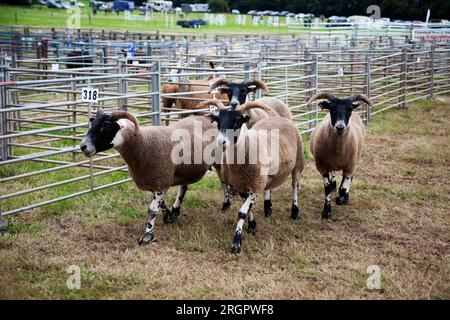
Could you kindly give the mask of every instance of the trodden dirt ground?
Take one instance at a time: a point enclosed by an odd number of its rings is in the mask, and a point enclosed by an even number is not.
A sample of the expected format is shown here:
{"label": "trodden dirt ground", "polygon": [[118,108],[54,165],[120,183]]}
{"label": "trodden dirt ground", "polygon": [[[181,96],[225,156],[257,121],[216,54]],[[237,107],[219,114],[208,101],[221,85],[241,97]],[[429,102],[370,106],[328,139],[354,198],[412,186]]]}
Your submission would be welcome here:
{"label": "trodden dirt ground", "polygon": [[[334,205],[333,221],[321,221],[320,214],[323,203],[323,182],[310,156],[301,178],[300,204],[301,219],[294,222],[289,219],[291,203],[290,181],[273,192],[274,214],[269,218],[263,217],[261,197],[254,210],[258,224],[256,236],[245,234],[242,254],[235,256],[229,251],[240,202],[235,200],[231,212],[220,213],[221,199],[220,184],[213,172],[188,190],[181,216],[175,224],[163,225],[161,216],[155,228],[157,242],[145,247],[138,247],[137,241],[145,227],[147,207],[152,195],[138,190],[132,183],[71,200],[63,206],[56,205],[23,213],[8,220],[13,234],[0,236],[0,299],[116,298],[247,299],[265,298],[284,299],[369,299],[446,299],[450,298],[450,191],[448,175],[450,167],[450,99],[441,98],[440,102],[423,102],[411,106],[409,110],[392,110],[381,114],[368,126],[365,151],[351,189],[350,204],[344,207]],[[366,288],[368,265],[378,265],[381,273],[381,289],[372,291]],[[67,269],[71,264],[81,268],[81,287],[78,291],[66,288]],[[171,201],[176,193],[173,189],[170,194]]]}

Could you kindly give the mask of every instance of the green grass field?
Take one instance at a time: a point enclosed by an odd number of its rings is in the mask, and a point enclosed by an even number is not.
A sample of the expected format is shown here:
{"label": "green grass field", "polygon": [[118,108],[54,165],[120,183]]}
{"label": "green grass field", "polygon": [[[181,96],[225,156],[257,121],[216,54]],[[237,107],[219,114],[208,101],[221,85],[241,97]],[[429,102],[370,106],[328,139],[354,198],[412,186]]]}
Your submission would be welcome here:
{"label": "green grass field", "polygon": [[[132,15],[139,17],[135,20],[125,20],[123,12],[118,15],[114,13],[110,14],[106,14],[100,11],[94,16],[88,5],[88,1],[82,1],[86,4],[81,16],[81,28],[85,29],[92,28],[118,30],[141,31],[182,32],[192,32],[203,33],[207,32],[222,33],[287,33],[288,28],[284,25],[278,27],[258,26],[253,26],[251,16],[247,16],[246,25],[244,26],[236,24],[234,15],[227,15],[227,25],[223,27],[212,25],[203,26],[198,29],[186,29],[176,25],[176,20],[188,20],[204,18],[204,14],[196,13],[192,13],[188,14],[182,18],[178,17],[173,17],[173,26],[171,23],[170,14],[167,25],[165,15],[157,13],[152,14],[151,21],[144,21],[143,13],[135,10]],[[66,27],[67,23],[68,15],[66,11],[61,9],[50,9],[44,6],[34,5],[30,8],[24,7],[0,5],[0,25],[7,26],[30,26],[53,27]],[[284,24],[285,19],[280,17],[280,23]],[[263,18],[267,21],[267,17]]]}

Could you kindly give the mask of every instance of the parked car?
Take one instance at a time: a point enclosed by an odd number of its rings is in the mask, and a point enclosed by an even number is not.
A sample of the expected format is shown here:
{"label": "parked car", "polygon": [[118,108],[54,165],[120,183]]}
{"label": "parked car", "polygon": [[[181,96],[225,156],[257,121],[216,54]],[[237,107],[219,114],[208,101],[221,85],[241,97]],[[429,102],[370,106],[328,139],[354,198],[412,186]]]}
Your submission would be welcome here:
{"label": "parked car", "polygon": [[408,21],[398,20],[394,20],[393,23],[392,23],[388,25],[388,29],[401,29],[401,30],[410,28],[413,24],[412,22]]}
{"label": "parked car", "polygon": [[251,10],[246,13],[249,15],[256,15],[257,13],[257,11],[255,10]]}
{"label": "parked car", "polygon": [[113,3],[111,2],[106,2],[108,3],[103,3],[100,7],[99,9],[103,11],[107,10],[111,10],[113,7]]}
{"label": "parked car", "polygon": [[70,1],[70,5],[72,6],[76,6],[82,8],[85,6],[84,3],[77,1],[72,1],[74,0]]}
{"label": "parked car", "polygon": [[230,12],[233,14],[240,14],[240,11],[236,9],[234,9]]}
{"label": "parked car", "polygon": [[372,24],[372,27],[375,28],[387,28],[390,22],[390,19],[388,18],[381,18],[379,19],[375,19]]}
{"label": "parked car", "polygon": [[201,19],[197,19],[193,20],[181,20],[177,21],[177,25],[178,25],[184,28],[198,28],[203,25],[206,25],[207,23],[205,20]]}
{"label": "parked car", "polygon": [[286,17],[293,18],[296,16],[294,13],[290,13],[286,14]]}
{"label": "parked car", "polygon": [[69,3],[67,2],[63,2],[59,0],[48,0],[47,3],[47,7],[50,8],[65,9],[69,9],[71,7]]}
{"label": "parked car", "polygon": [[270,14],[270,16],[280,16],[280,12],[278,11],[272,11]]}
{"label": "parked car", "polygon": [[130,1],[114,1],[113,3],[113,7],[114,11],[118,12],[125,11],[130,11],[134,10],[134,2]]}
{"label": "parked car", "polygon": [[348,18],[344,17],[336,16],[332,16],[330,17],[329,17],[326,27],[330,28],[333,27],[347,27],[351,26],[351,24]]}
{"label": "parked car", "polygon": [[54,0],[48,0],[47,3],[48,8],[51,8],[62,9],[62,5],[56,1]]}
{"label": "parked car", "polygon": [[286,11],[281,11],[280,14],[280,16],[288,16],[286,15],[290,13],[291,12],[284,10]]}

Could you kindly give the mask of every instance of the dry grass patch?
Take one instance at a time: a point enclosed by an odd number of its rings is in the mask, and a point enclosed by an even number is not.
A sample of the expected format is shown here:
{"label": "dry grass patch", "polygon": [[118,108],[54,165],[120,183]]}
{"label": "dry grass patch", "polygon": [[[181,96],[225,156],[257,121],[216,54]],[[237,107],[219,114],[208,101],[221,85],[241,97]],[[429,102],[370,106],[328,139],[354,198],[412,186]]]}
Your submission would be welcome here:
{"label": "dry grass patch", "polygon": [[[261,198],[255,210],[258,227],[256,236],[245,235],[242,255],[229,254],[239,203],[235,201],[229,214],[220,213],[221,199],[220,186],[214,172],[189,189],[181,215],[175,225],[162,225],[162,219],[157,221],[156,232],[157,242],[147,247],[138,247],[137,240],[145,225],[147,207],[151,198],[150,194],[137,190],[132,183],[68,201],[63,206],[55,205],[25,213],[9,219],[13,235],[0,237],[0,298],[52,299],[67,298],[119,298],[206,299],[210,298],[339,299],[393,299],[441,299],[450,298],[450,219],[448,214],[450,193],[447,177],[450,165],[450,117],[447,99],[444,103],[411,106],[409,110],[394,110],[381,114],[369,125],[365,152],[353,184],[348,207],[334,206],[334,220],[325,222],[320,219],[323,194],[321,179],[310,158],[301,177],[300,203],[301,219],[294,222],[289,219],[291,202],[290,181],[274,192],[274,213],[270,219],[264,218]],[[77,264],[82,269],[81,290],[66,289],[67,266]],[[380,290],[368,290],[366,268],[373,264],[380,266],[382,279]],[[169,198],[174,199],[175,189]]]}

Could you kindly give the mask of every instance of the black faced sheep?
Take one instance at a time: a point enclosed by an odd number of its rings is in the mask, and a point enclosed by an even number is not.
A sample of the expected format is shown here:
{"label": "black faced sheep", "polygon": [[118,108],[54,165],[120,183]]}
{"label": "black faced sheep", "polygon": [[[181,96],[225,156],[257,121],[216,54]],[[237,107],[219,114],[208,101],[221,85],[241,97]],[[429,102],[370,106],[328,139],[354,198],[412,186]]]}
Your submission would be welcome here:
{"label": "black faced sheep", "polygon": [[[293,201],[291,212],[291,218],[297,219],[299,214],[298,199],[298,189],[299,185],[298,174],[303,171],[303,146],[299,132],[291,120],[281,117],[266,105],[260,102],[250,102],[233,109],[226,109],[220,101],[212,100],[207,103],[214,104],[219,110],[218,115],[210,114],[213,121],[217,122],[219,133],[216,142],[219,148],[223,148],[223,156],[221,164],[221,176],[224,181],[236,189],[241,195],[245,195],[246,199],[239,212],[237,225],[232,244],[232,252],[238,254],[241,250],[243,225],[247,216],[249,220],[248,225],[249,232],[255,233],[256,222],[250,210],[257,198],[258,193],[264,192],[265,198],[270,194],[270,190],[282,184],[292,174]],[[246,124],[251,118],[248,112],[252,109],[261,109],[272,116],[255,123],[251,129],[247,128]]]}
{"label": "black faced sheep", "polygon": [[[180,207],[187,189],[187,186],[200,180],[210,168],[213,162],[207,163],[203,159],[204,150],[210,145],[214,145],[214,131],[217,135],[217,130],[207,117],[201,116],[195,116],[181,120],[172,125],[163,127],[151,126],[140,128],[137,119],[128,112],[120,112],[104,113],[99,111],[96,117],[91,120],[91,126],[79,147],[86,157],[91,157],[97,153],[115,147],[128,165],[129,173],[139,189],[153,192],[153,200],[149,208],[149,217],[146,230],[139,240],[139,245],[148,244],[153,240],[155,220],[161,208],[164,214],[164,222],[171,222],[180,214]],[[180,186],[177,197],[171,211],[165,204],[164,198],[170,186]],[[175,161],[176,154],[173,150],[184,152],[188,159],[184,162]],[[208,129],[211,134],[211,142],[204,138],[204,134]],[[181,142],[173,137],[182,137]]]}
{"label": "black faced sheep", "polygon": [[371,106],[373,105],[372,101],[363,95],[353,95],[344,99],[340,99],[329,93],[318,93],[309,99],[309,104],[319,100],[319,106],[330,111],[313,132],[310,141],[310,147],[315,160],[316,168],[323,177],[324,188],[325,192],[325,201],[322,214],[322,218],[331,218],[331,192],[336,191],[336,182],[334,179],[333,171],[343,171],[343,177],[340,185],[338,197],[336,199],[336,204],[340,205],[348,203],[350,185],[354,175],[356,166],[361,157],[362,153],[364,138],[364,125],[359,115],[352,111],[364,102]]}

